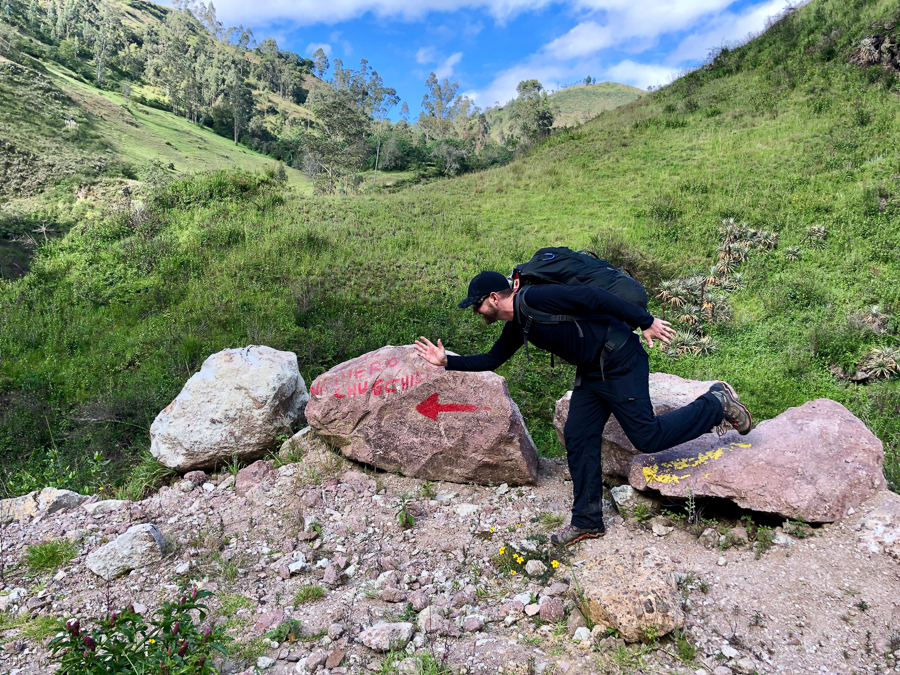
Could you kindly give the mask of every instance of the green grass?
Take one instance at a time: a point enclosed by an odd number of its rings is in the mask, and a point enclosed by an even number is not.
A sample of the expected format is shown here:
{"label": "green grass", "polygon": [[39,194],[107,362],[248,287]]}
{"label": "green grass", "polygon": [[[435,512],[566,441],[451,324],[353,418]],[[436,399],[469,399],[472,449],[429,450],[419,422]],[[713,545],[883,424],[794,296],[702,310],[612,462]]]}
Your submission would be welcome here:
{"label": "green grass", "polygon": [[301,586],[295,593],[293,597],[293,601],[294,605],[298,605],[316,601],[324,597],[325,593],[325,589],[319,584]]}
{"label": "green grass", "polygon": [[78,555],[79,547],[75,542],[62,539],[56,539],[44,543],[28,546],[24,558],[24,562],[29,571],[33,573],[54,572]]}
{"label": "green grass", "polygon": [[[651,369],[697,379],[724,379],[733,385],[759,421],[816,398],[834,398],[860,417],[886,445],[886,475],[895,490],[900,479],[900,390],[897,379],[862,385],[836,379],[829,366],[853,370],[871,347],[897,345],[900,270],[900,122],[895,79],[848,63],[849,53],[877,19],[884,23],[896,7],[885,0],[845,3],[814,0],[744,47],[724,52],[707,67],[573,130],[553,136],[535,151],[505,167],[388,194],[294,200],[264,179],[218,174],[177,181],[136,221],[117,214],[42,246],[31,274],[17,282],[0,282],[0,446],[4,468],[38,471],[49,448],[56,447],[75,472],[83,472],[95,450],[110,460],[109,479],[121,481],[147,448],[149,425],[207,355],[225,348],[259,343],[296,352],[306,382],[342,361],[388,344],[410,344],[419,334],[438,339],[459,354],[487,350],[500,331],[455,308],[473,274],[487,268],[506,271],[544,245],[597,246],[614,262],[626,262],[653,293],[661,281],[708,270],[715,261],[723,217],[779,233],[778,248],[768,254],[753,254],[741,266],[745,287],[728,295],[733,318],[711,330],[719,349],[709,356],[671,359],[657,349],[651,353]],[[533,349],[530,362],[520,353],[500,369],[542,455],[561,454],[552,422],[555,401],[571,387],[573,369]],[[880,335],[857,318],[873,304],[892,316]],[[826,225],[824,245],[812,245],[808,227]],[[650,310],[666,318],[673,314],[654,299]],[[791,245],[804,251],[799,261],[783,255]]]}

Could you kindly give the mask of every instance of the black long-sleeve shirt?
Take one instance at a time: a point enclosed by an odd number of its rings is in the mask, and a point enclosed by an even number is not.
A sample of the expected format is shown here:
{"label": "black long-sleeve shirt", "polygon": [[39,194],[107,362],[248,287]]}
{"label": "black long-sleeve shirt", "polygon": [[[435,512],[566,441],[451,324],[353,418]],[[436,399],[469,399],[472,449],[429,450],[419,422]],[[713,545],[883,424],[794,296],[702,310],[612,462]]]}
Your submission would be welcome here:
{"label": "black long-sleeve shirt", "polygon": [[[621,324],[647,329],[655,319],[646,311],[601,288],[549,284],[527,287],[525,299],[529,307],[536,311],[555,315],[590,316],[590,319],[577,320],[585,337],[579,337],[578,329],[571,321],[555,324],[532,324],[529,333],[529,342],[558,356],[577,367],[591,367],[598,364],[608,330],[617,326],[623,330],[630,330]],[[517,306],[516,310],[514,319],[506,323],[500,336],[487,353],[467,356],[447,356],[447,369],[461,371],[483,371],[494,370],[508,360],[525,343]]]}

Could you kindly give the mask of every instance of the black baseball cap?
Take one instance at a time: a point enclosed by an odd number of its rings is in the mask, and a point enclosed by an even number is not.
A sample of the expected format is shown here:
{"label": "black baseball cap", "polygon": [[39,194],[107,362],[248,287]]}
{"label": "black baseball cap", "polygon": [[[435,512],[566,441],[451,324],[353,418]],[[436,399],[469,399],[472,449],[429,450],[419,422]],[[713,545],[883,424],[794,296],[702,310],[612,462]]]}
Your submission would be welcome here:
{"label": "black baseball cap", "polygon": [[491,293],[509,289],[509,283],[506,277],[498,272],[490,271],[483,271],[474,277],[469,284],[467,297],[457,305],[459,308],[466,309]]}

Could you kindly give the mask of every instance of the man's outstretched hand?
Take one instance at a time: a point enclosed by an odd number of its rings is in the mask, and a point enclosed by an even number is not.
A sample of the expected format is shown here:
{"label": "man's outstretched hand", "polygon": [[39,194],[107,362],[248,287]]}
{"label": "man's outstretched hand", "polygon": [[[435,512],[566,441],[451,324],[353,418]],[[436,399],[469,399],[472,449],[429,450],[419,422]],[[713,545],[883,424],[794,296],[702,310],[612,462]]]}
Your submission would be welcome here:
{"label": "man's outstretched hand", "polygon": [[424,337],[420,337],[415,343],[415,348],[418,355],[430,363],[436,366],[447,366],[447,361],[446,352],[440,339],[437,342],[437,346]]}
{"label": "man's outstretched hand", "polygon": [[654,344],[653,338],[657,338],[664,344],[669,345],[671,340],[675,336],[675,332],[671,327],[671,323],[654,317],[654,322],[649,328],[642,331],[643,335],[647,340],[649,348],[653,348]]}

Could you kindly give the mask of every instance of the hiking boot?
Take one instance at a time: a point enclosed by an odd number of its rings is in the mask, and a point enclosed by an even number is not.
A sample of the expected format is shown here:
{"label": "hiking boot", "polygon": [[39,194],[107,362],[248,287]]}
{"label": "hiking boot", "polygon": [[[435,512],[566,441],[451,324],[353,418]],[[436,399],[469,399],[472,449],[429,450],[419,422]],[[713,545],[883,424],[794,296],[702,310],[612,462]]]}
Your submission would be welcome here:
{"label": "hiking boot", "polygon": [[709,392],[715,396],[720,402],[722,406],[724,414],[724,420],[730,424],[741,435],[746,435],[753,429],[753,422],[752,417],[747,407],[738,401],[731,387],[723,382],[718,382],[710,387]]}
{"label": "hiking boot", "polygon": [[569,525],[565,527],[558,533],[551,535],[551,543],[556,546],[562,547],[566,547],[579,541],[601,537],[605,535],[605,527],[585,529]]}

